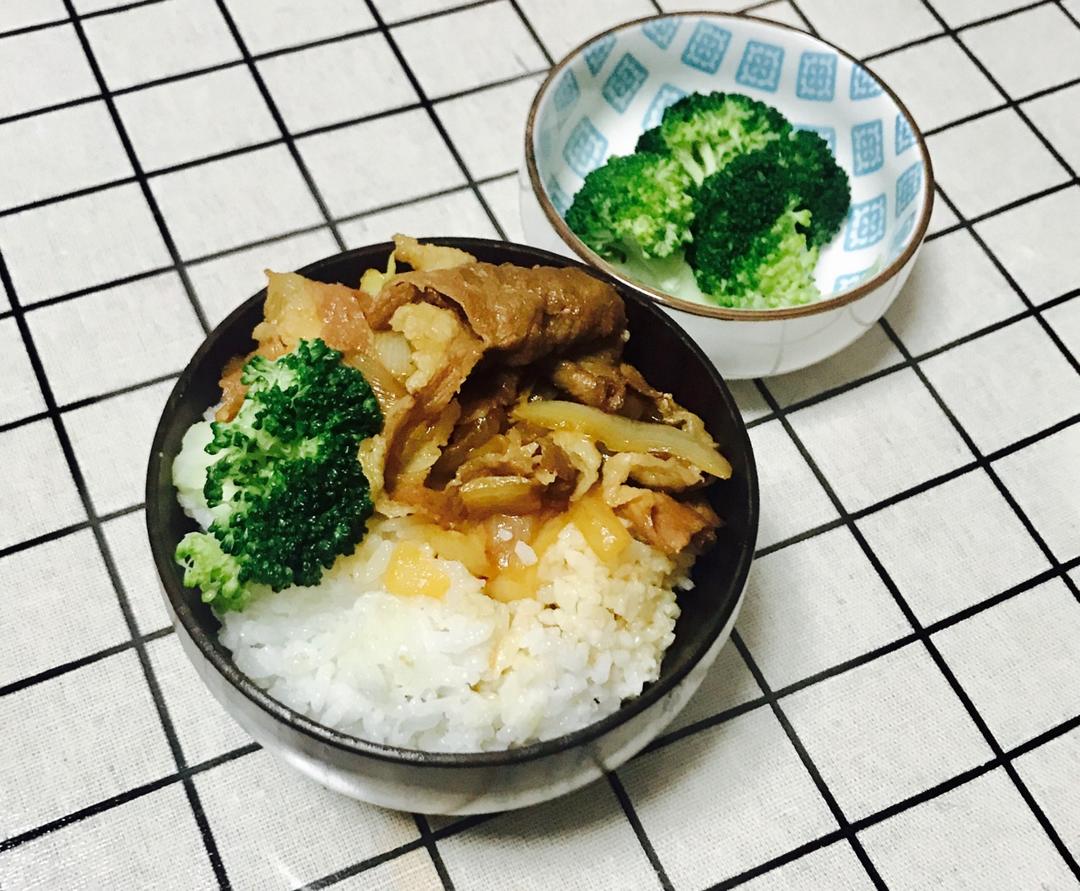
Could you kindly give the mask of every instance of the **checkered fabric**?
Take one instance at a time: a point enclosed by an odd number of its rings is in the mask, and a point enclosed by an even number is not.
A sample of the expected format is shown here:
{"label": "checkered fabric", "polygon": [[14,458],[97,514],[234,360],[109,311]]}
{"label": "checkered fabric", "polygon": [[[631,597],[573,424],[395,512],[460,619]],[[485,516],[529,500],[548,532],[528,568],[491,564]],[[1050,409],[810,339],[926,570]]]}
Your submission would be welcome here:
{"label": "checkered fabric", "polygon": [[[774,0],[748,9],[819,34],[854,53],[897,90],[926,133],[940,184],[930,234],[912,278],[885,320],[838,357],[793,375],[735,385],[762,473],[760,548],[736,632],[700,691],[672,728],[619,772],[569,797],[525,812],[460,820],[393,813],[336,796],[278,766],[219,709],[186,662],[160,602],[143,530],[141,484],[152,428],[175,376],[207,331],[259,285],[263,267],[283,269],[403,232],[520,238],[515,175],[527,105],[551,60],[610,24],[674,7],[639,0],[161,0],[2,0],[0,25],[0,889],[118,888],[696,889],[713,888],[1078,888],[1080,835],[1080,39],[1079,0]],[[743,77],[767,81],[773,64],[764,54],[748,63]],[[707,29],[694,58],[710,65]],[[820,72],[807,68],[805,89],[819,89]],[[690,1],[729,12],[738,3]]]}

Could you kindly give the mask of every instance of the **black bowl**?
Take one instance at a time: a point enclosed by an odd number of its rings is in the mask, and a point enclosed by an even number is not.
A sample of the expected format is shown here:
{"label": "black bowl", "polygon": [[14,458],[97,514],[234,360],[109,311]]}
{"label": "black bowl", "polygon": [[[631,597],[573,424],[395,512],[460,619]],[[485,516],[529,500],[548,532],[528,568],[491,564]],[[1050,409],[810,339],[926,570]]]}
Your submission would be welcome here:
{"label": "black bowl", "polygon": [[[484,261],[522,265],[577,266],[615,285],[626,303],[630,334],[626,357],[643,372],[649,382],[701,416],[733,467],[733,478],[710,488],[714,506],[724,522],[715,547],[699,559],[693,570],[694,590],[678,594],[681,612],[659,679],[609,717],[565,736],[507,751],[457,754],[421,752],[363,740],[322,725],[276,701],[241,673],[217,638],[219,621],[194,590],[185,588],[173,555],[177,542],[195,526],[177,504],[170,471],[185,431],[219,398],[218,377],[227,359],[255,348],[249,333],[261,318],[265,289],[246,301],[210,334],[179,378],[165,406],[154,440],[147,475],[146,516],[151,548],[171,616],[181,642],[204,682],[232,716],[259,742],[323,784],[360,799],[395,808],[444,813],[486,812],[528,805],[567,792],[618,766],[650,741],[689,699],[730,633],[740,602],[756,539],[758,504],[756,473],[749,439],[738,409],[722,378],[693,341],[653,302],[579,262],[526,246],[484,239],[433,238],[428,241],[463,248]],[[383,242],[315,262],[299,271],[311,279],[355,286],[365,268],[384,268],[392,245]]]}

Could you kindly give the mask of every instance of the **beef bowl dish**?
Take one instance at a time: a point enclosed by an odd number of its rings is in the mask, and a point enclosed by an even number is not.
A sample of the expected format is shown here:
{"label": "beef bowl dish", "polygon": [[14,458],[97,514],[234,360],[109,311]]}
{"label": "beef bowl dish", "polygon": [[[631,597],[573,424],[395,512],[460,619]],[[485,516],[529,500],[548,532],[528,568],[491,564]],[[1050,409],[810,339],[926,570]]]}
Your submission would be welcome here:
{"label": "beef bowl dish", "polygon": [[530,248],[485,240],[398,237],[393,242],[352,251],[292,273],[268,272],[268,288],[242,305],[211,334],[178,381],[161,417],[147,473],[147,525],[157,569],[180,640],[205,684],[255,740],[329,788],[381,805],[424,812],[469,813],[520,807],[563,794],[618,766],[656,736],[691,695],[724,643],[737,613],[756,535],[757,492],[753,459],[744,425],[723,381],[697,348],[658,308],[580,263]]}

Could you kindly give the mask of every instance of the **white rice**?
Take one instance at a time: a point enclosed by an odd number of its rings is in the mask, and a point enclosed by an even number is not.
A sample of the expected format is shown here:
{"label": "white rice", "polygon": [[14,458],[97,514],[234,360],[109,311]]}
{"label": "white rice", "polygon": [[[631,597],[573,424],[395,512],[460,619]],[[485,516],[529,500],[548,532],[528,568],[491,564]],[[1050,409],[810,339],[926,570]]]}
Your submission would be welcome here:
{"label": "white rice", "polygon": [[[386,591],[382,579],[396,542],[408,536],[409,520],[374,517],[356,554],[338,561],[316,588],[293,588],[256,597],[243,611],[223,614],[220,637],[241,670],[276,699],[324,724],[368,740],[432,751],[499,750],[561,735],[606,717],[657,677],[679,613],[673,587],[688,587],[687,564],[634,540],[613,570],[598,559],[574,525],[568,525],[538,562],[538,597],[501,604],[482,593],[482,582],[457,561],[437,560],[451,582],[445,597],[399,596]],[[211,519],[194,482],[202,478],[208,458],[197,454],[205,435],[190,431],[175,471],[181,505],[201,524]]]}

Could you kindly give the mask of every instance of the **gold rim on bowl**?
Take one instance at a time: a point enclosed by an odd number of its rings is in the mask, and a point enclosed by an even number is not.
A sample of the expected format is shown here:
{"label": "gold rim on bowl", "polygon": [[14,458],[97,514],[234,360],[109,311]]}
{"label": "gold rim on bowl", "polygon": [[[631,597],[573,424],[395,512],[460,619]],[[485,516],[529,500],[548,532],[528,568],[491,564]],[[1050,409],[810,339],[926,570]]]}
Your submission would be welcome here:
{"label": "gold rim on bowl", "polygon": [[554,207],[541,183],[536,164],[533,135],[536,117],[540,104],[552,82],[566,66],[596,40],[656,19],[695,17],[729,20],[751,20],[767,27],[791,31],[831,49],[860,67],[865,67],[857,58],[834,44],[792,26],[749,15],[734,15],[703,11],[682,11],[643,17],[625,22],[592,36],[567,53],[550,71],[538,90],[530,107],[525,130],[525,150],[526,166],[533,192],[546,216],[560,237],[580,258],[629,286],[647,294],[665,306],[695,315],[731,321],[763,321],[803,317],[826,312],[853,302],[874,291],[898,273],[909,261],[925,236],[933,210],[935,184],[931,160],[923,135],[907,108],[892,89],[875,72],[870,72],[904,117],[913,134],[924,166],[922,211],[903,252],[884,269],[868,280],[826,299],[795,307],[743,310],[701,304],[670,295],[630,278],[587,247],[569,228]]}

